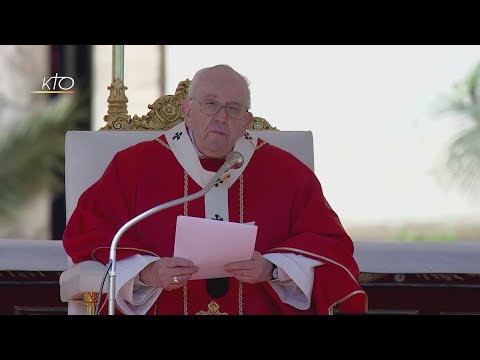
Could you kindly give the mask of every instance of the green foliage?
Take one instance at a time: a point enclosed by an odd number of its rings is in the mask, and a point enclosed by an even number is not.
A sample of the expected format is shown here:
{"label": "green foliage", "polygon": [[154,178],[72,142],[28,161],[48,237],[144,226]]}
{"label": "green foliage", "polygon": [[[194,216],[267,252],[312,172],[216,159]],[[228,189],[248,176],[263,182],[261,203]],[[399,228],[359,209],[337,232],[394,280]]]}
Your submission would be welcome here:
{"label": "green foliage", "polygon": [[455,232],[453,228],[443,229],[439,229],[435,231],[423,231],[419,229],[414,229],[404,228],[399,231],[394,240],[401,242],[456,242],[456,236]]}
{"label": "green foliage", "polygon": [[462,82],[455,85],[451,98],[447,100],[447,105],[443,112],[450,112],[459,116],[459,119],[463,120],[465,125],[455,136],[449,147],[449,152],[446,167],[451,176],[451,180],[458,185],[465,191],[470,194],[475,194],[480,193],[480,63],[478,63]]}
{"label": "green foliage", "polygon": [[87,109],[83,101],[72,96],[57,96],[58,100],[53,101],[47,108],[29,119],[20,123],[10,132],[0,140],[0,218],[10,218],[20,206],[42,189],[49,188],[53,190],[64,185],[58,182],[58,174],[63,174],[64,168],[64,151],[66,131],[75,129],[79,122],[87,116]]}

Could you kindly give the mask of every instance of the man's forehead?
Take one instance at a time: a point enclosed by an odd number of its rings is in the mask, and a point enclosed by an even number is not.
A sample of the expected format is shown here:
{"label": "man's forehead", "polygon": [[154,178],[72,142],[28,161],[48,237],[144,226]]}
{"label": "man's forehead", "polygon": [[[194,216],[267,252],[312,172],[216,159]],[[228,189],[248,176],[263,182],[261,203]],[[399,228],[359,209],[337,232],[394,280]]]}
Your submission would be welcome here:
{"label": "man's forehead", "polygon": [[227,94],[241,96],[245,96],[247,93],[247,87],[241,79],[229,78],[208,78],[202,79],[199,83],[197,87],[197,91],[201,92],[203,96],[221,96]]}
{"label": "man's forehead", "polygon": [[226,83],[230,84],[234,83],[240,87],[244,84],[244,80],[238,74],[234,72],[229,69],[212,69],[199,74],[199,83],[209,84],[208,83],[220,85]]}

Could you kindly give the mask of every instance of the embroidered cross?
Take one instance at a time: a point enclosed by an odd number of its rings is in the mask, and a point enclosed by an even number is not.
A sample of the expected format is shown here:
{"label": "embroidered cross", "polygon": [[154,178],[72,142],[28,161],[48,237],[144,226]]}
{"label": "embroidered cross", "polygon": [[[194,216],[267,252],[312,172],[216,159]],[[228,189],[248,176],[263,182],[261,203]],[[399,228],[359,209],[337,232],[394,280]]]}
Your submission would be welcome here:
{"label": "embroidered cross", "polygon": [[219,311],[220,305],[214,301],[213,301],[208,304],[208,309],[207,311],[203,310],[196,313],[196,315],[228,315],[228,313]]}
{"label": "embroidered cross", "polygon": [[245,132],[245,137],[247,140],[251,140],[252,138],[248,132]]}
{"label": "embroidered cross", "polygon": [[175,132],[177,133],[173,136],[173,140],[179,140],[182,134],[182,132]]}
{"label": "embroidered cross", "polygon": [[217,214],[215,214],[215,218],[212,218],[212,220],[216,220],[223,221],[223,218],[221,217]]}

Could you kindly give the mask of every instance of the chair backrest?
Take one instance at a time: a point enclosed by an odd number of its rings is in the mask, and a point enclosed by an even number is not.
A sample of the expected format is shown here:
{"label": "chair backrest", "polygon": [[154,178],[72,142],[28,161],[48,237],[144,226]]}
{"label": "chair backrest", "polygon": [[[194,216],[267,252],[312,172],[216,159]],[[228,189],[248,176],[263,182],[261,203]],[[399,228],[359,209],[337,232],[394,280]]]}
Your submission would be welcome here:
{"label": "chair backrest", "polygon": [[[79,196],[101,176],[109,163],[117,152],[139,142],[153,139],[164,131],[69,131],[66,136],[65,172],[66,216],[68,221],[77,203]],[[313,170],[314,166],[313,147],[313,137],[311,131],[257,131],[258,136],[266,141],[279,147],[291,153]]]}

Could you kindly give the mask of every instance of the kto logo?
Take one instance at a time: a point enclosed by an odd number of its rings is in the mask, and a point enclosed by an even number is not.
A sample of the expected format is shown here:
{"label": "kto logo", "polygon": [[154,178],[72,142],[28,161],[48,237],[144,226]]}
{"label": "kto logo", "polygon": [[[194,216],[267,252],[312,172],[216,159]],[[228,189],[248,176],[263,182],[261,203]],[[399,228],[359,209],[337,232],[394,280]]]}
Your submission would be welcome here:
{"label": "kto logo", "polygon": [[43,77],[42,87],[40,91],[32,91],[33,93],[50,94],[54,93],[59,94],[71,94],[75,92],[71,90],[74,86],[75,82],[72,77],[58,76],[58,72],[56,74],[48,79],[48,81],[46,77]]}

